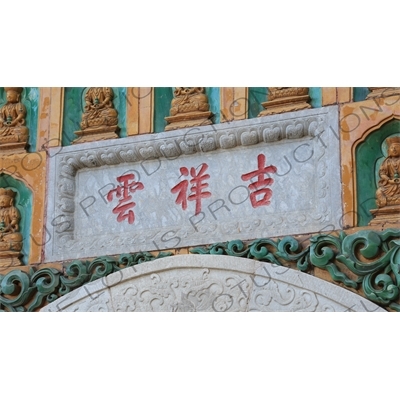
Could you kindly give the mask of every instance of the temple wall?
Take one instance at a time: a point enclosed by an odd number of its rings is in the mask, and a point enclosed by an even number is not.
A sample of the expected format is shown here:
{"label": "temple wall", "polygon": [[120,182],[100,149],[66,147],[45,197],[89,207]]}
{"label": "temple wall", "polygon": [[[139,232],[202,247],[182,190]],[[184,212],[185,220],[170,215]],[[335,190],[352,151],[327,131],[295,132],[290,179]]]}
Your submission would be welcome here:
{"label": "temple wall", "polygon": [[[355,295],[360,295],[390,310],[398,310],[400,284],[395,266],[398,261],[399,215],[395,206],[381,215],[376,203],[376,191],[380,180],[379,167],[388,155],[387,141],[399,137],[400,96],[396,88],[232,88],[228,87],[182,88],[182,95],[172,88],[112,88],[111,111],[97,113],[91,124],[116,114],[119,122],[85,130],[81,123],[87,113],[89,88],[22,88],[20,101],[26,109],[24,125],[30,131],[26,144],[0,145],[0,188],[15,192],[15,206],[21,215],[18,228],[23,238],[21,253],[7,249],[7,240],[3,238],[3,258],[0,262],[0,308],[10,311],[35,311],[90,281],[103,278],[102,272],[85,271],[97,259],[112,257],[123,260],[126,255],[144,257],[148,263],[162,253],[183,255],[223,243],[223,255],[230,255],[225,245],[237,241],[250,248],[258,240],[266,240],[266,257],[252,253],[256,260],[284,265],[306,276],[314,275]],[[299,246],[293,254],[279,246],[289,238]],[[7,104],[6,89],[0,88],[0,109]],[[135,265],[121,262],[118,268]],[[116,271],[114,267],[106,271],[105,276]],[[197,89],[196,93],[186,93],[185,89]],[[268,259],[272,247],[275,259]],[[318,254],[323,243],[324,255]],[[364,250],[356,243],[365,243]]]}

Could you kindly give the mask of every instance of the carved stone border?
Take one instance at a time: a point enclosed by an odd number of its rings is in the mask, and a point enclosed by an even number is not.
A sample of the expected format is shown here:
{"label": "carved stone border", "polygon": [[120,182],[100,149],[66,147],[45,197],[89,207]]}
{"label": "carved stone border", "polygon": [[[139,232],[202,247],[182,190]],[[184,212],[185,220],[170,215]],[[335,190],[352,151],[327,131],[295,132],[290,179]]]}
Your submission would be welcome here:
{"label": "carved stone border", "polygon": [[[79,288],[53,302],[40,310],[41,312],[74,311],[86,312],[91,311],[208,311],[222,312],[227,311],[315,311],[319,312],[332,311],[384,312],[387,311],[368,300],[348,290],[310,275],[285,267],[269,263],[220,255],[177,255],[140,264],[134,267],[127,268]],[[199,304],[193,304],[197,299]]]}
{"label": "carved stone border", "polygon": [[51,148],[49,152],[50,165],[49,182],[54,182],[49,188],[46,228],[47,236],[45,250],[45,261],[57,261],[64,258],[54,250],[54,242],[61,246],[73,239],[74,226],[75,190],[75,178],[78,170],[125,163],[135,163],[162,158],[169,159],[174,159],[182,155],[187,155],[218,150],[227,150],[242,146],[251,146],[262,142],[269,143],[284,140],[294,140],[303,138],[308,136],[312,138],[318,137],[328,130],[328,121],[338,123],[338,106],[319,108],[277,115],[202,127],[196,127],[161,133],[136,136],[127,138],[80,144],[59,148]]}

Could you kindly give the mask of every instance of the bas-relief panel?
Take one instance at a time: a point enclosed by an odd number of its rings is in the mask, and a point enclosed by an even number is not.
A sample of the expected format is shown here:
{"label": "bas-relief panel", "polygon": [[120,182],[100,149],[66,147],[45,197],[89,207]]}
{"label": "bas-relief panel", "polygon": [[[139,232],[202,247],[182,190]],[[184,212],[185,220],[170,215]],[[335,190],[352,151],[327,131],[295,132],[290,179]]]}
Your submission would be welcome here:
{"label": "bas-relief panel", "polygon": [[336,229],[340,228],[341,210],[339,143],[337,135],[337,107],[326,107],[281,115],[182,130],[172,132],[121,139],[51,150],[51,179],[58,184],[50,186],[45,261],[52,261],[128,252],[159,250],[175,247],[183,247],[236,239],[242,240]]}
{"label": "bas-relief panel", "polygon": [[149,262],[125,269],[82,287],[46,306],[40,311],[100,311],[185,312],[194,311],[199,312],[266,311],[293,312],[297,311],[316,312],[334,311],[338,312],[353,311],[385,311],[378,306],[350,291],[307,274],[284,267],[262,262],[225,256],[205,255],[181,255]]}

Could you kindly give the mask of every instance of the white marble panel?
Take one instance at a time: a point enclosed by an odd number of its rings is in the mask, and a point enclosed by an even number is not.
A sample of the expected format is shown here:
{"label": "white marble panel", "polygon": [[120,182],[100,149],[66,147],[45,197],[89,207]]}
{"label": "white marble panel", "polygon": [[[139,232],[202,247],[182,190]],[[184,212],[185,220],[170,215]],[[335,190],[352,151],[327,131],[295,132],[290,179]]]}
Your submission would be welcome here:
{"label": "white marble panel", "polygon": [[[333,106],[211,126],[180,130],[172,132],[70,146],[51,150],[50,157],[51,176],[56,185],[49,185],[49,199],[47,211],[45,257],[46,262],[131,252],[148,251],[199,245],[236,239],[249,240],[262,237],[273,237],[339,229],[341,216],[340,161],[338,131],[338,108]],[[186,205],[178,201],[178,194],[171,190],[182,181],[187,181],[188,186],[182,194]],[[276,168],[245,181],[244,176],[262,167],[272,166]],[[269,204],[255,204],[262,199],[264,190],[272,190]],[[191,168],[198,174],[202,168],[205,178],[194,184]],[[131,175],[125,186],[116,179]],[[117,205],[129,205],[121,214],[116,211]],[[252,192],[261,188],[261,193],[253,197]],[[202,193],[198,200],[194,199],[196,192]],[[259,182],[260,188],[249,186]],[[274,181],[268,183],[262,181],[270,178]],[[206,185],[197,190],[200,184]]]}
{"label": "white marble panel", "polygon": [[127,268],[84,286],[62,297],[45,307],[40,311],[115,311],[126,312],[130,311],[155,312],[223,312],[242,311],[295,312],[299,311],[310,312],[336,311],[385,312],[383,308],[348,290],[305,273],[288,268],[258,261],[227,256],[205,255],[178,255],[139,264],[134,267]]}

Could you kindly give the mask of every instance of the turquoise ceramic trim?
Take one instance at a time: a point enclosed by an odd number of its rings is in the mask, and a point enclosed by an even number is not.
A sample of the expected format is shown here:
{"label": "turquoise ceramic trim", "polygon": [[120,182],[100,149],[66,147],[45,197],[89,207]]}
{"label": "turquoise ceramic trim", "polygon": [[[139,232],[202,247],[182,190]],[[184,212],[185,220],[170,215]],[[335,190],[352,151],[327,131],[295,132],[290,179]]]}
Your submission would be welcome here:
{"label": "turquoise ceramic trim", "polygon": [[353,101],[358,102],[356,101],[361,101],[365,100],[367,96],[370,92],[368,88],[366,87],[354,87],[353,90]]}
{"label": "turquoise ceramic trim", "polygon": [[171,102],[173,98],[173,94],[174,88],[172,87],[155,87],[154,90],[154,132],[156,133],[165,131],[165,128],[167,124],[165,117],[168,117],[170,114]]}
{"label": "turquoise ceramic trim", "polygon": [[119,134],[118,132],[119,137],[124,138],[122,137],[127,137],[126,120],[127,97],[127,88],[123,87],[119,87],[117,88],[112,88],[114,93],[114,97],[113,102],[114,106],[118,113],[118,125],[120,129]]}
{"label": "turquoise ceramic trim", "polygon": [[317,108],[322,107],[322,88],[320,87],[309,87],[309,95],[311,99],[310,103],[312,107],[313,108]]}
{"label": "turquoise ceramic trim", "polygon": [[[357,290],[364,297],[389,310],[399,311],[400,275],[399,271],[400,255],[400,229],[388,229],[382,232],[370,230],[364,230],[348,235],[344,231],[337,232],[338,236],[329,234],[317,234],[310,237],[309,244],[289,236],[279,239],[261,238],[248,243],[238,240],[191,248],[189,253],[200,254],[224,255],[257,260],[294,268],[314,275],[317,268],[327,271],[333,280],[345,287]],[[4,275],[0,274],[0,311],[33,311],[43,306],[46,301],[50,303],[87,283],[97,280],[131,266],[135,271],[143,270],[141,264],[159,258],[173,256],[170,252],[161,252],[156,256],[148,252],[131,254],[122,254],[118,257],[98,257],[93,260],[76,260],[65,265],[62,271],[50,267],[37,270],[31,267],[28,273],[16,268]]]}
{"label": "turquoise ceramic trim", "polygon": [[212,119],[213,123],[216,124],[220,123],[220,88],[218,87],[205,87],[205,92],[208,97],[209,104],[210,106],[210,110],[214,115]]}
{"label": "turquoise ceramic trim", "polygon": [[248,118],[254,118],[258,117],[259,113],[264,109],[261,104],[262,103],[267,101],[267,87],[249,87],[248,90]]}

